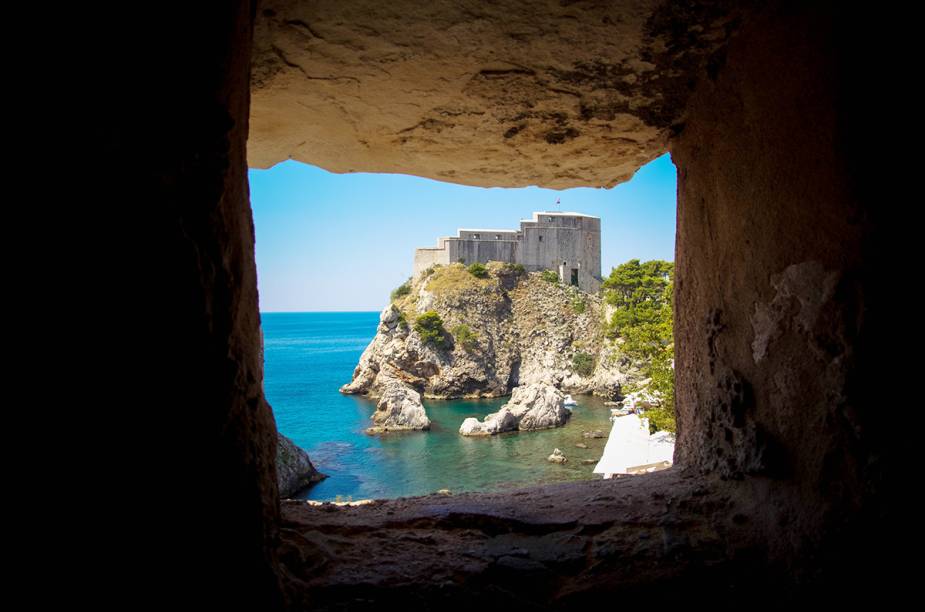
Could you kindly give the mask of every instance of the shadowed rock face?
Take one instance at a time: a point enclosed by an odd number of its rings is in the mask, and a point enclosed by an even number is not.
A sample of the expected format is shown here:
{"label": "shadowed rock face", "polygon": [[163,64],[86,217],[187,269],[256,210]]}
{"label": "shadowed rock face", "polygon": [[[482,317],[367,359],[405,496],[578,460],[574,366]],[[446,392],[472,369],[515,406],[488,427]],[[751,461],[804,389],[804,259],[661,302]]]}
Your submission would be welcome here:
{"label": "shadowed rock face", "polygon": [[489,186],[543,185],[548,187],[611,186],[630,178],[639,167],[664,152],[673,127],[682,119],[685,102],[697,79],[724,44],[735,21],[721,3],[599,2],[485,2],[478,0],[307,2],[287,0],[262,2],[256,20],[252,75],[252,98],[248,157],[251,167],[268,167],[291,157],[335,172],[364,171],[409,173],[452,182]]}
{"label": "shadowed rock face", "polygon": [[306,452],[285,436],[278,434],[278,440],[276,458],[276,467],[279,493],[280,497],[285,498],[295,495],[306,488],[328,477],[317,471]]}

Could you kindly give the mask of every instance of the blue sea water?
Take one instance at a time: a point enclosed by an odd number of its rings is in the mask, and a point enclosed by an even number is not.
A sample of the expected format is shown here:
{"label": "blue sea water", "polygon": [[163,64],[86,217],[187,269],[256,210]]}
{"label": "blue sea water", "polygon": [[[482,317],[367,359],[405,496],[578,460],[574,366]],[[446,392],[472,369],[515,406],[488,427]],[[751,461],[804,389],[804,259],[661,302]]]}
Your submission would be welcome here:
{"label": "blue sea water", "polygon": [[[349,381],[361,354],[375,335],[379,312],[312,312],[308,313],[262,313],[265,364],[264,387],[280,432],[308,451],[314,465],[329,477],[300,496],[318,500],[384,498],[429,494],[441,489],[456,491],[496,490],[545,482],[594,478],[592,465],[582,464],[582,459],[599,459],[606,439],[584,439],[581,433],[595,428],[609,432],[609,409],[597,398],[580,396],[566,427],[544,431],[505,434],[488,438],[469,438],[458,435],[459,424],[468,416],[482,417],[497,410],[507,399],[424,401],[433,428],[428,432],[413,432],[371,436],[364,433],[376,404],[362,397],[340,394],[338,388]],[[555,448],[560,448],[570,461],[562,466],[545,461]],[[579,442],[588,445],[587,450],[576,447]]]}

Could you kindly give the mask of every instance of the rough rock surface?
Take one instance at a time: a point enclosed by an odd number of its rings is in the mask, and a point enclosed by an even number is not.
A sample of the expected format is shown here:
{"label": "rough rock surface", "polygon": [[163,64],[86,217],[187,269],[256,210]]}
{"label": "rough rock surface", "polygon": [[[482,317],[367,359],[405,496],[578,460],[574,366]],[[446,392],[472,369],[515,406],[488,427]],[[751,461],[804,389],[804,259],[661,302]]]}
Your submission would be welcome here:
{"label": "rough rock surface", "polygon": [[335,171],[402,172],[453,182],[491,186],[543,185],[555,188],[592,185],[610,187],[631,177],[638,167],[664,152],[671,131],[676,130],[693,83],[727,38],[732,17],[721,2],[669,3],[653,0],[624,3],[580,2],[493,2],[445,0],[413,1],[267,0],[261,3],[254,32],[249,157],[251,167],[266,167],[291,158]]}
{"label": "rough rock surface", "polygon": [[[380,396],[385,386],[398,379],[422,391],[426,398],[493,397],[507,395],[517,386],[552,385],[572,393],[592,393],[610,398],[618,396],[623,383],[640,378],[639,373],[620,357],[618,345],[605,339],[602,332],[603,307],[601,297],[543,280],[539,274],[515,274],[498,262],[491,262],[487,279],[476,279],[460,263],[436,268],[431,275],[417,279],[412,285],[411,293],[386,308],[382,313],[376,336],[364,352],[350,382],[341,388],[342,392]],[[435,310],[443,320],[448,338],[457,325],[466,324],[476,337],[467,347],[457,341],[442,349],[423,342],[413,327],[414,318],[428,310]],[[588,376],[578,375],[571,359],[580,351],[595,357],[595,370]],[[577,301],[585,306],[576,309]]]}
{"label": "rough rock surface", "polygon": [[[731,575],[741,590],[790,580],[790,567],[769,566],[757,551],[765,544],[749,519],[753,507],[725,491],[673,468],[647,475],[509,490],[501,493],[462,493],[379,501],[356,507],[285,502],[280,552],[294,609],[380,609],[383,604],[408,605],[422,609],[471,610],[474,603],[489,609],[594,610],[604,598],[626,604],[671,603],[683,608],[684,601],[713,601],[729,584]],[[736,542],[744,552],[730,551],[730,542]],[[720,600],[718,609],[732,608]]]}
{"label": "rough rock surface", "polygon": [[569,410],[564,407],[564,394],[553,386],[546,384],[532,384],[517,387],[513,390],[510,401],[501,407],[498,412],[487,415],[480,424],[476,418],[467,418],[459,429],[460,434],[469,436],[490,435],[514,430],[525,431],[554,428],[564,425],[570,416]]}
{"label": "rough rock surface", "polygon": [[553,452],[547,459],[549,462],[562,464],[567,463],[568,459],[559,448],[555,448]]}
{"label": "rough rock surface", "polygon": [[290,497],[309,486],[327,477],[327,476],[317,471],[306,452],[285,436],[278,434],[277,458],[276,465],[279,493],[282,498]]}
{"label": "rough rock surface", "polygon": [[382,384],[376,411],[372,416],[375,425],[367,429],[367,433],[383,433],[391,431],[412,430],[426,430],[430,428],[430,421],[426,414],[421,401],[421,395],[409,385],[396,378],[390,378]]}

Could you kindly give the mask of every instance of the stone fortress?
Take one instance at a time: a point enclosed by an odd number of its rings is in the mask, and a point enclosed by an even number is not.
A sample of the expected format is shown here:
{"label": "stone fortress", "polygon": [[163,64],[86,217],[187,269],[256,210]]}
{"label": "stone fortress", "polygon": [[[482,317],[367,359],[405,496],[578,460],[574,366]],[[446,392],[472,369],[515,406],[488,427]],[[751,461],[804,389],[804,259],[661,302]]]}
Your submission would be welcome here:
{"label": "stone fortress", "polygon": [[413,274],[415,278],[434,264],[446,265],[456,262],[467,264],[497,261],[523,265],[528,272],[550,269],[557,271],[563,283],[573,285],[586,292],[597,292],[601,285],[601,251],[600,218],[573,212],[534,212],[531,220],[521,220],[519,229],[458,229],[456,237],[443,237],[437,240],[437,247],[415,249]]}

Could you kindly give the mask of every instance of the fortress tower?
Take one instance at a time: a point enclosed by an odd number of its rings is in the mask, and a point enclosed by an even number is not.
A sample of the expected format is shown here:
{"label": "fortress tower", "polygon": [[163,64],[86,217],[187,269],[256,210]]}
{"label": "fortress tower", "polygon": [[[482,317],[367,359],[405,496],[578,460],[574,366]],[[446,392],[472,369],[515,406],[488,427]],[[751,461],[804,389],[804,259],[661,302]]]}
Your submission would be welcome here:
{"label": "fortress tower", "polygon": [[573,212],[534,212],[531,220],[521,220],[519,230],[499,229],[458,229],[456,237],[441,237],[434,248],[420,248],[415,251],[413,273],[415,277],[434,264],[445,265],[459,261],[467,265],[478,262],[497,261],[522,264],[527,271],[555,270],[563,283],[577,286],[585,292],[595,292],[601,287],[600,218]]}

